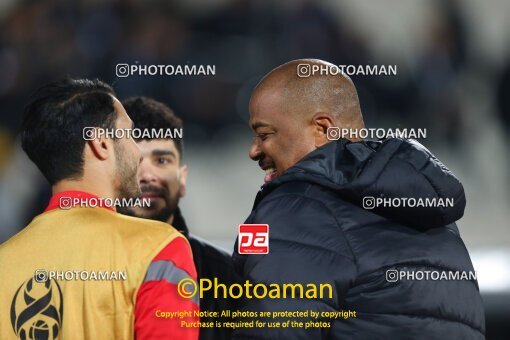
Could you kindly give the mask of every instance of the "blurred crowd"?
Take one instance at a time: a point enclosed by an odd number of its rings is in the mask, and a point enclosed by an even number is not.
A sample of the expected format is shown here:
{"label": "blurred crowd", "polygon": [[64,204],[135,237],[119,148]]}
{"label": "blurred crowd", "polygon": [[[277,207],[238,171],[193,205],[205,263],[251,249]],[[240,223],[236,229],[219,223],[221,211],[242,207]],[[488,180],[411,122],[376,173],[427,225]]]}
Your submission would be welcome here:
{"label": "blurred crowd", "polygon": [[[18,1],[4,12],[0,24],[0,125],[9,131],[15,131],[24,102],[29,93],[41,84],[65,76],[98,77],[111,83],[116,83],[115,64],[124,62],[154,64],[216,64],[216,77],[136,76],[118,81],[116,89],[123,96],[143,93],[170,103],[192,128],[187,138],[206,138],[221,128],[246,119],[246,103],[250,88],[265,73],[275,66],[289,60],[308,56],[324,59],[336,64],[364,65],[385,63],[376,55],[372,55],[362,35],[314,1],[297,1],[291,6],[248,0],[231,1],[209,11],[191,11],[176,1]],[[434,137],[447,139],[455,144],[461,136],[463,125],[459,102],[459,74],[466,68],[468,39],[464,21],[452,1],[437,1],[438,17],[430,26],[428,42],[412,70],[400,65],[398,79],[358,76],[353,79],[358,87],[367,121],[377,124],[393,115],[401,124],[414,125],[434,130]],[[509,81],[507,76],[499,83],[502,121],[509,125],[508,102],[504,95]]]}

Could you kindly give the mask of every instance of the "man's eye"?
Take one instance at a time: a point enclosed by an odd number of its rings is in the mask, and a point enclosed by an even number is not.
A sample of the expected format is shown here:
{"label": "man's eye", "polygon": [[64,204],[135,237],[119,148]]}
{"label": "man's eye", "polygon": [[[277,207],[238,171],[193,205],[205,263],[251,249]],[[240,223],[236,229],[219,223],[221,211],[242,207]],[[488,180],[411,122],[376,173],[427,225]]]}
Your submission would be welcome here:
{"label": "man's eye", "polygon": [[160,159],[159,157],[157,161],[158,163],[159,164],[167,164],[171,162],[168,159],[160,157]]}
{"label": "man's eye", "polygon": [[261,140],[265,140],[268,136],[268,134],[266,133],[260,133],[256,135],[258,136],[257,137],[261,139]]}

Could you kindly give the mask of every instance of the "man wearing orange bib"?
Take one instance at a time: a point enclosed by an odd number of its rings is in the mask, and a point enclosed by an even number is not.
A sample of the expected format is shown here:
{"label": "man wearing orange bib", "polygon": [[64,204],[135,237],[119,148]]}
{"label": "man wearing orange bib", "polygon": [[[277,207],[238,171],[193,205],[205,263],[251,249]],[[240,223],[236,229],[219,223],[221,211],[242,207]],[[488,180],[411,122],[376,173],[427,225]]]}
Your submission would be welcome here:
{"label": "man wearing orange bib", "polygon": [[132,128],[132,122],[110,87],[100,81],[66,79],[43,87],[35,93],[24,114],[21,135],[23,149],[52,185],[53,195],[45,212],[35,217],[27,227],[0,246],[0,331],[4,339],[198,339],[198,329],[182,327],[186,322],[192,324],[198,322],[199,298],[185,298],[180,295],[178,285],[181,280],[196,282],[196,271],[188,242],[181,234],[167,224],[125,216],[116,213],[116,205],[134,203],[139,193],[136,175],[141,158],[139,149],[128,133],[121,138],[113,130],[128,130]]}

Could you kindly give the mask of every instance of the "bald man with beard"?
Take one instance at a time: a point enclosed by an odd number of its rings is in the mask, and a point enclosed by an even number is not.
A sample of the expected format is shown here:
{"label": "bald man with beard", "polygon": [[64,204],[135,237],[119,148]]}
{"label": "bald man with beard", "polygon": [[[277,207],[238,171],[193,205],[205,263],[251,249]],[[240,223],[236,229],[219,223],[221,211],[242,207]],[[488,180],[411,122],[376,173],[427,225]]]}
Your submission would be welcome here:
{"label": "bald man with beard", "polygon": [[[307,284],[330,284],[333,291],[324,290],[325,295],[291,298],[292,289],[287,289],[287,298],[244,299],[242,310],[262,312],[311,311],[320,313],[319,317],[283,318],[259,320],[273,322],[296,321],[303,322],[302,327],[254,328],[240,328],[235,331],[234,339],[483,339],[485,331],[484,313],[476,278],[472,277],[446,280],[416,279],[413,274],[436,271],[439,275],[475,272],[455,222],[463,216],[466,201],[463,187],[457,178],[423,146],[415,141],[402,139],[386,139],[376,142],[342,139],[331,141],[327,139],[328,127],[355,129],[365,128],[356,89],[352,81],[338,70],[337,75],[315,74],[305,78],[298,77],[297,68],[301,63],[328,68],[336,67],[319,59],[293,60],[276,68],[263,78],[253,92],[250,103],[250,125],[255,135],[249,154],[265,172],[264,184],[257,195],[253,210],[245,223],[269,225],[269,253],[264,255],[241,255],[234,251],[233,260],[237,272],[252,284],[302,284],[306,291]],[[362,208],[366,197],[453,200],[453,206],[440,207],[382,206]],[[343,312],[339,318],[328,318],[324,312]],[[412,273],[404,277],[400,273]]]}

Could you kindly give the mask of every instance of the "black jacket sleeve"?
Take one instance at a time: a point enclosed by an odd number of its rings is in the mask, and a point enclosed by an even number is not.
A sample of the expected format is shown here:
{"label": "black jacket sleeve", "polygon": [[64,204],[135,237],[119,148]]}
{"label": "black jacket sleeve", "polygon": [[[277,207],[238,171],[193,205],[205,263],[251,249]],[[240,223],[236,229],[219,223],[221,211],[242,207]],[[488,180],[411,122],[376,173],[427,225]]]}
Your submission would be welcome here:
{"label": "black jacket sleeve", "polygon": [[[305,293],[309,284],[317,284],[317,296],[310,298],[291,297],[293,287],[286,290],[287,298],[244,299],[241,303],[241,310],[258,312],[301,311],[340,311],[347,290],[356,276],[355,260],[343,233],[339,227],[339,223],[323,203],[303,196],[286,194],[282,196],[277,196],[261,203],[253,213],[247,223],[261,223],[269,225],[269,255],[245,255],[233,254],[237,269],[243,278],[254,285],[261,283],[268,286],[274,282],[283,288],[283,284],[302,284]],[[328,326],[324,327],[266,328],[239,328],[234,333],[234,339],[312,339],[327,338]],[[333,323],[332,319],[292,318],[255,318],[263,322],[283,322],[289,320],[299,321],[304,323],[313,322],[316,327],[320,321]],[[329,284],[332,288],[330,297],[328,289],[324,288],[322,298],[320,294],[320,284]]]}

